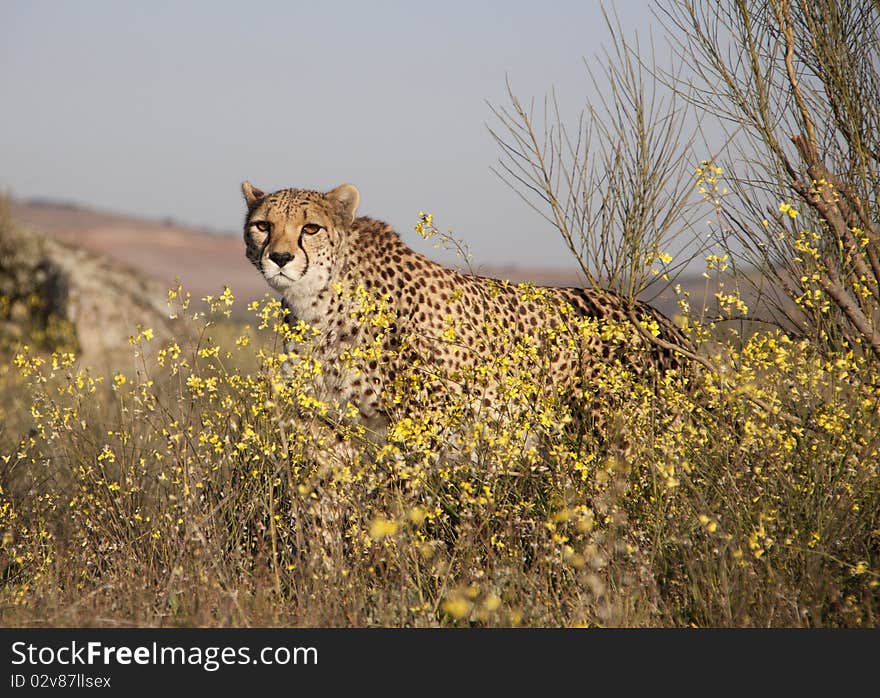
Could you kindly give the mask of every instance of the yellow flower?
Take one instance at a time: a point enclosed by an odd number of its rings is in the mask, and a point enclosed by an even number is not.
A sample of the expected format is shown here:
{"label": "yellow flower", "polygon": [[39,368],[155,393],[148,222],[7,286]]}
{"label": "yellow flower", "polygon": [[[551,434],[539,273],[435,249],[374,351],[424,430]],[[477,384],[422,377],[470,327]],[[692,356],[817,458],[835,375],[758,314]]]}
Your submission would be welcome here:
{"label": "yellow flower", "polygon": [[463,619],[469,615],[472,609],[472,603],[461,594],[455,594],[443,601],[442,608],[443,612],[459,620]]}
{"label": "yellow flower", "polygon": [[791,219],[795,219],[799,215],[798,211],[793,208],[790,204],[786,202],[782,202],[779,206],[779,211],[788,215]]}
{"label": "yellow flower", "polygon": [[375,517],[370,525],[370,536],[375,540],[380,540],[387,537],[393,536],[398,531],[398,526],[396,521],[380,517]]}
{"label": "yellow flower", "polygon": [[703,526],[711,533],[715,532],[717,529],[717,523],[705,514],[700,514],[698,519]]}

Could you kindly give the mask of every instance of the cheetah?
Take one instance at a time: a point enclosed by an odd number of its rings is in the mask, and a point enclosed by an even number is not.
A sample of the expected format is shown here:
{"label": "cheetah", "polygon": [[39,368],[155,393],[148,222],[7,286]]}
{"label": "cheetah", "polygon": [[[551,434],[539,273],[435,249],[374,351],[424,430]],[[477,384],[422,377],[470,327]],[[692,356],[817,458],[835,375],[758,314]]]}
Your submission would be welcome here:
{"label": "cheetah", "polygon": [[[244,230],[247,256],[281,298],[290,315],[317,330],[316,352],[325,368],[319,382],[323,395],[341,405],[355,405],[359,420],[378,431],[386,427],[396,406],[389,397],[390,389],[406,372],[420,371],[426,400],[442,400],[444,396],[465,394],[476,411],[505,405],[504,380],[473,381],[479,366],[502,357],[531,356],[541,365],[544,387],[582,398],[605,364],[615,361],[637,375],[650,371],[684,373],[685,359],[674,349],[688,342],[669,319],[647,303],[628,305],[610,289],[518,286],[495,279],[463,273],[440,265],[409,248],[389,225],[377,219],[355,215],[361,198],[357,187],[346,183],[326,193],[290,188],[267,194],[245,181],[242,190],[247,208]],[[388,320],[378,326],[357,313],[355,287],[383,300]],[[383,350],[380,357],[365,351],[360,363],[341,360],[355,349],[377,345]],[[597,321],[592,331],[563,332],[574,319]],[[286,347],[286,352],[295,354],[297,347]]]}

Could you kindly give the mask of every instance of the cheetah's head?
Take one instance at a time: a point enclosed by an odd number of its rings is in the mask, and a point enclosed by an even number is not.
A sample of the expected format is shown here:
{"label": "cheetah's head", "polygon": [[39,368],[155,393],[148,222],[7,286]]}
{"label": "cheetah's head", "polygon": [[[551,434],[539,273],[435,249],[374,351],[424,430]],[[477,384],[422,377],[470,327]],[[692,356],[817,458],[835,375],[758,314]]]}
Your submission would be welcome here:
{"label": "cheetah's head", "polygon": [[244,229],[247,257],[261,272],[271,286],[286,296],[310,295],[328,286],[339,260],[341,247],[345,240],[345,233],[352,224],[359,201],[359,191],[352,184],[344,184],[326,193],[306,190],[288,189],[266,194],[246,181],[241,186],[248,209]]}

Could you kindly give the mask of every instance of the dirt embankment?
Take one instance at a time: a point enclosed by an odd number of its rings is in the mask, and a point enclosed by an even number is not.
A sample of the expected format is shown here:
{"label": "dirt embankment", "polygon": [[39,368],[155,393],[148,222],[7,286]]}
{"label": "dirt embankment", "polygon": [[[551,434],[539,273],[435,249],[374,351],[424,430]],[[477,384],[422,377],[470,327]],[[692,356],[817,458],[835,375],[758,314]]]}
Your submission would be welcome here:
{"label": "dirt embankment", "polygon": [[33,227],[14,220],[7,211],[0,211],[0,344],[10,348],[26,344],[74,350],[84,363],[93,366],[112,365],[122,356],[131,356],[129,337],[137,333],[136,327],[149,328],[159,341],[177,335],[182,331],[169,316],[166,286],[140,271],[117,260],[42,234]]}

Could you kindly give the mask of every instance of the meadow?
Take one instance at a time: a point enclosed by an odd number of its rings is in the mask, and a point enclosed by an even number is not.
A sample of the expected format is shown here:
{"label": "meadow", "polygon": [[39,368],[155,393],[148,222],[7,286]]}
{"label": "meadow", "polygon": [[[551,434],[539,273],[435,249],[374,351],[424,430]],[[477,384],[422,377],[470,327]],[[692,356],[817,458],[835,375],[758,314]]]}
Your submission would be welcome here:
{"label": "meadow", "polygon": [[[34,333],[4,348],[0,410],[0,624],[7,626],[755,626],[876,626],[880,617],[880,381],[870,355],[858,344],[833,350],[774,328],[690,317],[687,297],[676,320],[692,338],[704,363],[688,381],[639,377],[614,364],[578,400],[602,407],[602,430],[578,423],[570,397],[554,394],[541,380],[542,358],[524,350],[499,357],[467,380],[503,380],[511,411],[468,417],[464,398],[410,417],[421,386],[416,371],[397,382],[392,403],[399,406],[386,439],[371,438],[346,407],[322,401],[311,387],[324,366],[309,356],[310,327],[288,322],[279,303],[269,297],[240,309],[230,289],[196,301],[180,286],[168,292],[169,313],[178,317],[179,336],[161,341],[149,327],[131,328],[130,361],[111,372],[93,371],[55,337]],[[381,300],[363,295],[362,322],[385,323]],[[299,339],[303,351],[285,374],[282,339]],[[617,329],[583,323],[575,331],[615,333]],[[743,302],[720,294],[730,313]],[[706,264],[720,274],[719,257]]]}

